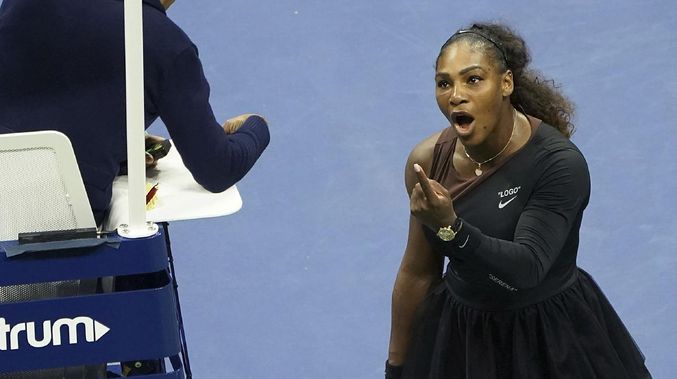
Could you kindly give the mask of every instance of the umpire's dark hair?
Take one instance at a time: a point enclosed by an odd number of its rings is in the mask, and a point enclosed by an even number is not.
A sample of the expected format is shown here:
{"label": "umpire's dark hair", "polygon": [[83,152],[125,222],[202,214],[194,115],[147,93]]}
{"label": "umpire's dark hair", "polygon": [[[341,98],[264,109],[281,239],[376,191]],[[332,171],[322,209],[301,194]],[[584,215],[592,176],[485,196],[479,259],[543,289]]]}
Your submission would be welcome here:
{"label": "umpire's dark hair", "polygon": [[483,49],[490,55],[502,71],[511,70],[513,74],[514,90],[510,98],[512,105],[527,114],[534,116],[555,127],[568,138],[573,134],[575,128],[571,121],[574,111],[574,105],[560,90],[553,80],[544,78],[538,72],[527,67],[530,61],[530,56],[524,40],[516,33],[505,25],[489,23],[475,23],[469,28],[458,31],[447,40],[441,48],[438,60],[444,50],[455,42],[461,40],[466,41]]}

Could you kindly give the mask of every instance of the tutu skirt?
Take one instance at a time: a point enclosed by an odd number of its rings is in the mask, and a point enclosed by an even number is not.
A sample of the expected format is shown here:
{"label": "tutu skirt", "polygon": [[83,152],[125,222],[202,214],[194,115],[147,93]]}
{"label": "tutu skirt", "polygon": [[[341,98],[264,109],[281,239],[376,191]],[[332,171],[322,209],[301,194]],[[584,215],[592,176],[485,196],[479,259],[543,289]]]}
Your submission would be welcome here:
{"label": "tutu skirt", "polygon": [[445,280],[429,294],[421,309],[416,323],[412,344],[405,362],[403,378],[412,379],[486,379],[548,379],[572,378],[581,379],[607,378],[612,379],[652,378],[644,364],[644,357],[620,319],[596,283],[585,271],[578,269],[576,280],[567,288],[543,301],[513,310],[497,311],[481,310],[459,302]]}

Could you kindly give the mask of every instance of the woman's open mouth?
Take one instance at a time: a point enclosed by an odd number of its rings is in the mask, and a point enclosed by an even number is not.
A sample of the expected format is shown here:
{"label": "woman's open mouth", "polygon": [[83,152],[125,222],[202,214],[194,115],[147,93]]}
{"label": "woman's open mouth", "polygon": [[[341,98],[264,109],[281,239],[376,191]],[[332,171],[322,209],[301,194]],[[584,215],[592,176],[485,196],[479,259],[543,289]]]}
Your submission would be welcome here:
{"label": "woman's open mouth", "polygon": [[451,116],[452,122],[459,136],[465,136],[471,134],[473,130],[474,122],[474,117],[469,114],[465,112],[452,112]]}

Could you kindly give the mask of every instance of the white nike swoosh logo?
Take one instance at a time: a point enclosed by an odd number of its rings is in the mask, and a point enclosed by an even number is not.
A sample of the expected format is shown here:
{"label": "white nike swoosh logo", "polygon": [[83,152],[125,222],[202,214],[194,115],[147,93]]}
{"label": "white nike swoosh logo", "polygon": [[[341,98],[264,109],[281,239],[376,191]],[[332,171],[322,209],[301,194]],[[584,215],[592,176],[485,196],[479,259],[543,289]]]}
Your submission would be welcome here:
{"label": "white nike swoosh logo", "polygon": [[504,203],[501,201],[499,201],[498,208],[501,209],[502,209],[517,197],[518,196],[515,196],[511,198]]}
{"label": "white nike swoosh logo", "polygon": [[463,249],[467,244],[469,240],[469,236],[467,236],[465,241],[461,246],[460,244],[459,248]]}

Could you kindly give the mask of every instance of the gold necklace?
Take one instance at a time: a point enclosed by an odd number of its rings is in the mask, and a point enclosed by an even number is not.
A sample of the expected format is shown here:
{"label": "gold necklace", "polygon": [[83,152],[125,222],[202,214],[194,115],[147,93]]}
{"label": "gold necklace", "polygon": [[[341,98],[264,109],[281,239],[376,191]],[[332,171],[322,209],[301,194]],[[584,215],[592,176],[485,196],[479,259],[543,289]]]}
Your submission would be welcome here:
{"label": "gold necklace", "polygon": [[466,157],[470,160],[478,166],[475,170],[475,175],[479,177],[483,174],[481,167],[481,165],[485,164],[493,160],[502,154],[506,149],[510,143],[513,137],[516,127],[516,121],[515,112],[513,109],[513,127],[511,132],[511,136],[506,144],[497,154],[490,158],[482,162],[478,162],[471,157],[468,153],[466,147],[461,143],[463,147]]}

